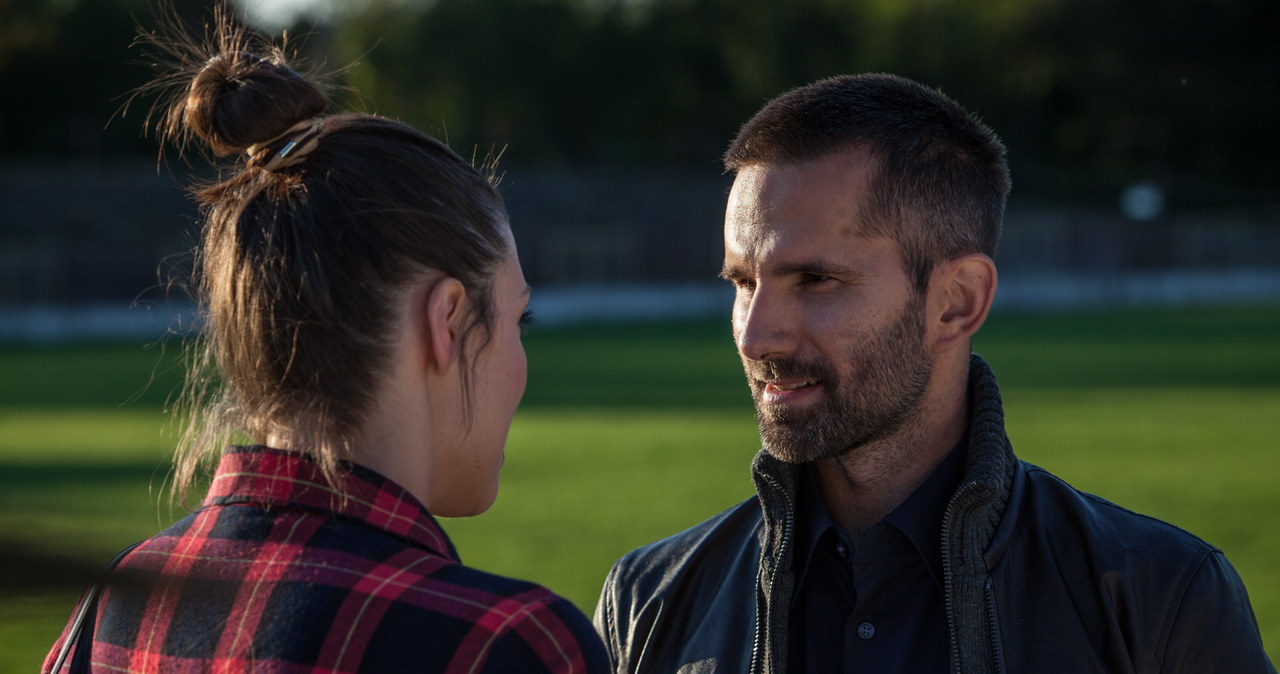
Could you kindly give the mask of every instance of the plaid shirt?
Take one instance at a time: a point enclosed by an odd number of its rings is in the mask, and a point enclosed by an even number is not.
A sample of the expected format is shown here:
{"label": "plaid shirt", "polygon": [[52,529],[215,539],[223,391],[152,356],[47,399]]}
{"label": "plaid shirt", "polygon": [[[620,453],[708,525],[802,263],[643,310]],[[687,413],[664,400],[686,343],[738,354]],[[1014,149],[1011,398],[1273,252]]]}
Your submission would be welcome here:
{"label": "plaid shirt", "polygon": [[[297,455],[258,447],[233,447],[223,456],[203,507],[134,550],[122,561],[100,603],[92,656],[93,670],[108,672],[543,672],[608,672],[608,658],[589,621],[568,601],[539,586],[463,567],[449,539],[421,504],[392,481],[357,465],[341,475],[346,499],[328,487],[315,464]],[[44,665],[47,673],[65,638],[65,630]]]}

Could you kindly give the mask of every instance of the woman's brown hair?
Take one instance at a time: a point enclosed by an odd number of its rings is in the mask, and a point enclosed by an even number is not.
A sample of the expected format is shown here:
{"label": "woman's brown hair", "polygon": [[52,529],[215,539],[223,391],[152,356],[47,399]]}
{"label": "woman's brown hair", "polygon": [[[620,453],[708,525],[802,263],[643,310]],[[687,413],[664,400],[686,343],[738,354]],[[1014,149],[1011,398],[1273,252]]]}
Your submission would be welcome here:
{"label": "woman's brown hair", "polygon": [[468,345],[478,351],[486,346],[493,309],[492,277],[505,254],[507,215],[492,180],[439,141],[404,124],[369,114],[320,115],[329,105],[323,90],[289,64],[283,50],[234,22],[225,8],[218,9],[202,40],[182,38],[171,21],[151,43],[174,63],[170,74],[156,81],[155,88],[170,90],[159,126],[162,137],[182,149],[195,138],[220,158],[220,179],[192,189],[202,215],[192,282],[202,323],[184,396],[188,420],[174,466],[174,495],[184,500],[205,457],[215,456],[230,439],[243,436],[260,443],[272,429],[288,429],[291,447],[309,453],[331,474],[342,460],[356,457],[355,435],[370,408],[375,385],[388,369],[394,305],[410,283],[434,271],[456,278],[465,286],[472,314],[463,336],[463,373],[467,372]]}

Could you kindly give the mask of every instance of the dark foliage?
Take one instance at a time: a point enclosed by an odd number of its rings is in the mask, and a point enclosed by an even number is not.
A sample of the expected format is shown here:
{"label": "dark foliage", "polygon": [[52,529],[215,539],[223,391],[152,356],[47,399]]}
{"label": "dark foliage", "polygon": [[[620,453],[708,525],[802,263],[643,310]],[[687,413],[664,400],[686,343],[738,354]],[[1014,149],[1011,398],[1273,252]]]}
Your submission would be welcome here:
{"label": "dark foliage", "polygon": [[[377,110],[444,137],[465,153],[509,146],[507,157],[520,163],[674,165],[711,170],[737,126],[766,100],[795,85],[842,72],[892,71],[941,88],[978,113],[1008,142],[1018,193],[1063,198],[1115,193],[1115,186],[1137,180],[1155,180],[1178,202],[1188,205],[1275,200],[1280,171],[1267,150],[1280,146],[1280,129],[1271,120],[1280,105],[1280,43],[1267,34],[1280,20],[1280,6],[1269,0],[1190,0],[1117,3],[1100,0],[1033,0],[1011,4],[956,0],[887,3],[806,0],[778,3],[766,0],[437,0],[429,2],[382,0],[319,23],[308,18],[291,32],[309,34],[304,47],[334,67],[357,63],[346,73],[355,89],[379,105]],[[0,154],[82,158],[155,152],[154,144],[139,138],[140,114],[131,114],[104,128],[126,92],[151,76],[129,49],[136,21],[146,27],[151,15],[145,0],[71,0],[55,3],[20,0],[0,5],[0,86],[5,94],[0,116]],[[177,9],[188,18],[207,12],[208,0],[182,0]]]}

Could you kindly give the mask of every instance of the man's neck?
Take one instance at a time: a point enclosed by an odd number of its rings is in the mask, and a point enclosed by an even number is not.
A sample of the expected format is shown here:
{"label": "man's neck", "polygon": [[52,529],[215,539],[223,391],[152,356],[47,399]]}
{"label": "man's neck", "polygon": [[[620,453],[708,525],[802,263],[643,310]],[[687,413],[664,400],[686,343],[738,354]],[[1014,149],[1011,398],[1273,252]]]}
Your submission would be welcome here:
{"label": "man's neck", "polygon": [[821,460],[816,463],[818,481],[824,502],[834,521],[853,541],[857,541],[863,531],[880,521],[905,501],[933,472],[962,439],[967,425],[967,403],[962,394],[944,413],[933,417],[933,423],[922,419],[890,437],[852,450],[839,457]]}

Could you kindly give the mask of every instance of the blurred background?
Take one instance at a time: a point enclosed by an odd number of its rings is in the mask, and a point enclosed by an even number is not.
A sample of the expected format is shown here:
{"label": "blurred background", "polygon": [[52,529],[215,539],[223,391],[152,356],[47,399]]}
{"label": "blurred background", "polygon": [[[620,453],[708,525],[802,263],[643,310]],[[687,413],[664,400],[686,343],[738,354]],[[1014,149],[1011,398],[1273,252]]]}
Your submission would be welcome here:
{"label": "blurred background", "polygon": [[[1223,547],[1249,583],[1269,647],[1280,638],[1279,510],[1280,360],[1280,64],[1280,4],[1270,0],[533,0],[245,0],[237,6],[254,25],[278,37],[357,93],[335,93],[335,108],[369,111],[407,121],[478,161],[501,152],[502,185],[540,324],[529,340],[531,383],[511,436],[500,503],[484,518],[446,524],[469,563],[545,582],[589,611],[610,561],[632,547],[687,526],[751,494],[745,466],[757,440],[749,398],[726,331],[730,288],[719,280],[723,205],[729,184],[718,158],[739,125],[767,100],[794,86],[839,73],[886,70],[941,88],[992,126],[1008,145],[1014,185],[998,260],[1002,280],[994,314],[978,341],[1002,378],[1018,451],[1089,490],[1182,525]],[[146,0],[0,0],[0,545],[0,671],[30,671],[57,634],[90,570],[177,515],[161,497],[168,450],[164,410],[183,368],[166,336],[190,327],[188,299],[167,283],[187,272],[197,215],[182,188],[212,174],[202,158],[158,157],[154,134],[143,126],[149,100],[125,101],[157,72],[131,42],[157,23]],[[213,2],[172,0],[180,16],[201,22]]]}
{"label": "blurred background", "polygon": [[[250,20],[325,68],[350,67],[339,81],[359,93],[338,97],[334,106],[394,116],[442,138],[467,157],[502,152],[505,190],[528,277],[546,306],[557,288],[578,291],[543,317],[609,311],[626,315],[652,305],[654,283],[681,297],[674,311],[720,310],[723,289],[709,284],[720,264],[719,224],[727,182],[717,160],[738,125],[770,98],[801,83],[843,72],[891,71],[941,88],[992,125],[1009,147],[1014,186],[1001,257],[1003,307],[1274,300],[1280,296],[1280,164],[1273,159],[1280,146],[1280,42],[1269,37],[1280,21],[1280,6],[1270,0],[1107,1],[1103,0],[796,0],[784,3],[756,0],[242,0]],[[179,188],[194,168],[171,156],[159,165],[154,134],[144,133],[145,98],[125,108],[126,94],[155,75],[142,52],[130,47],[136,30],[155,27],[146,0],[6,0],[0,3],[0,281],[1,336],[35,337],[166,325],[178,297],[156,306],[156,283],[184,266],[194,216]],[[207,0],[176,0],[178,13],[198,22],[211,4]],[[581,290],[611,286],[609,298]],[[142,307],[126,313],[118,308],[137,298]]]}

